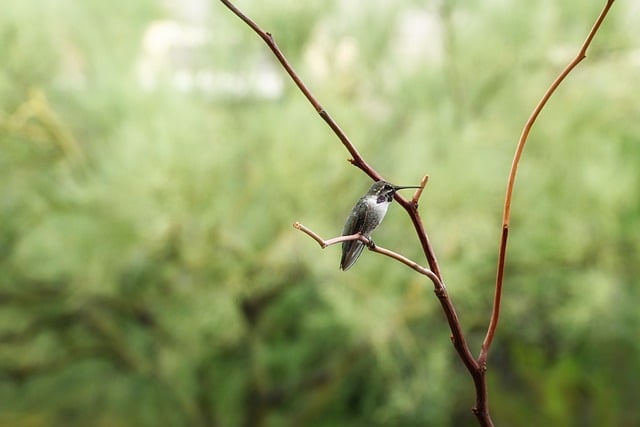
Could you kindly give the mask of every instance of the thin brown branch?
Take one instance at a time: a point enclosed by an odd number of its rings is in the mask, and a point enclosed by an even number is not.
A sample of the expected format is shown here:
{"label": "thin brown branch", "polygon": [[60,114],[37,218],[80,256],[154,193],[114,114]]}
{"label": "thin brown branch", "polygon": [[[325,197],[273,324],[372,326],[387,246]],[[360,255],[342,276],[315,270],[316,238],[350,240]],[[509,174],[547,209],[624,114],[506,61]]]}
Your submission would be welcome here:
{"label": "thin brown branch", "polygon": [[507,186],[503,214],[503,219],[497,270],[493,307],[491,317],[486,336],[483,342],[478,360],[481,365],[485,365],[489,350],[498,324],[505,265],[512,198],[513,190],[520,160],[530,132],[538,116],[558,87],[571,72],[586,56],[587,50],[614,2],[614,0],[608,0],[600,13],[578,53],[567,65],[551,84],[531,114],[524,126],[515,152],[510,171]]}
{"label": "thin brown branch", "polygon": [[312,230],[305,226],[299,222],[294,222],[293,227],[305,233],[318,243],[321,247],[323,249],[329,246],[346,241],[354,240],[358,240],[365,244],[371,251],[376,252],[396,260],[406,265],[419,273],[428,277],[434,284],[441,281],[439,279],[431,270],[420,265],[414,261],[402,255],[390,250],[377,245],[371,246],[371,240],[359,233],[348,235],[339,236],[331,239],[325,240]]}
{"label": "thin brown branch", "polygon": [[[421,195],[422,189],[419,189],[411,201],[407,201],[396,192],[396,200],[407,212],[414,226],[431,270],[439,280],[433,281],[435,293],[441,305],[451,331],[451,339],[454,347],[463,363],[472,377],[476,391],[476,402],[473,411],[480,424],[484,426],[493,426],[487,407],[487,391],[485,377],[467,344],[457,312],[445,286],[435,254],[418,211],[417,197]],[[420,186],[424,188],[429,177],[424,176]]]}
{"label": "thin brown branch", "polygon": [[[419,192],[409,201],[396,193],[395,198],[408,214],[413,224],[430,269],[434,277],[430,277],[434,285],[434,290],[439,300],[448,322],[451,332],[453,345],[473,379],[476,391],[476,404],[473,410],[481,426],[491,426],[492,424],[486,404],[487,398],[486,384],[483,371],[481,372],[476,361],[468,347],[456,312],[442,279],[442,275],[433,249],[418,212],[417,200],[422,192]],[[376,171],[364,160],[345,134],[314,97],[295,72],[278,47],[271,34],[262,30],[258,25],[240,11],[227,0],[220,1],[259,35],[271,50],[294,82],[324,120],[330,127],[353,157],[350,162],[361,169],[374,180],[383,179],[381,175]],[[321,237],[320,241],[310,234],[322,246]],[[422,180],[426,183],[427,176]]]}
{"label": "thin brown branch", "polygon": [[253,20],[248,17],[237,8],[228,0],[220,0],[223,4],[250,27],[253,31],[259,35],[273,53],[292,80],[321,117],[329,126],[352,156],[351,163],[362,170],[375,181],[382,179],[381,175],[376,172],[364,159],[354,145],[336,122],[323,107],[303,82],[294,70],[278,46],[272,34],[261,29]]}
{"label": "thin brown branch", "polygon": [[411,203],[416,206],[416,210],[417,208],[418,202],[420,198],[429,179],[429,175],[425,175],[421,180],[419,187],[416,190],[411,200]]}

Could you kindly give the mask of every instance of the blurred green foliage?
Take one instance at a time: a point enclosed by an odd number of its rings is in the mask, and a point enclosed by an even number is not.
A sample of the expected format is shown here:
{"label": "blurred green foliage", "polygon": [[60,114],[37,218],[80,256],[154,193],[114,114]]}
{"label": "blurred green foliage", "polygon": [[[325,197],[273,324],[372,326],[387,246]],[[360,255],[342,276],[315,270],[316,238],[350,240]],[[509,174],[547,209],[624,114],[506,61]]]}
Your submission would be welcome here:
{"label": "blurred green foliage", "polygon": [[[473,385],[450,345],[448,328],[428,282],[390,260],[367,253],[349,273],[338,272],[339,248],[321,249],[290,225],[298,219],[328,238],[337,234],[351,206],[370,183],[345,161],[346,152],[289,81],[279,98],[217,96],[177,90],[168,79],[145,91],[135,73],[146,28],[155,20],[171,18],[155,1],[26,1],[8,4],[0,15],[0,272],[0,424],[16,426],[186,426],[472,425]],[[523,122],[551,80],[578,49],[601,5],[597,2],[435,2],[365,2],[355,8],[345,2],[270,1],[239,4],[277,38],[292,63],[365,156],[387,179],[409,186],[426,173],[432,176],[420,207],[472,349],[478,349],[489,315],[504,188],[510,161]],[[516,187],[502,318],[489,363],[490,406],[497,425],[627,426],[640,425],[639,396],[640,206],[637,5],[617,2],[586,59],[545,108],[529,140]],[[205,18],[213,40],[197,53],[207,67],[241,73],[255,66],[255,55],[272,62],[260,40],[216,1]],[[407,66],[399,59],[393,24],[419,6],[438,18],[443,56]],[[392,208],[375,242],[420,260],[419,247],[401,210]],[[313,54],[327,58],[328,74],[314,72]],[[339,45],[356,55],[340,66]]]}

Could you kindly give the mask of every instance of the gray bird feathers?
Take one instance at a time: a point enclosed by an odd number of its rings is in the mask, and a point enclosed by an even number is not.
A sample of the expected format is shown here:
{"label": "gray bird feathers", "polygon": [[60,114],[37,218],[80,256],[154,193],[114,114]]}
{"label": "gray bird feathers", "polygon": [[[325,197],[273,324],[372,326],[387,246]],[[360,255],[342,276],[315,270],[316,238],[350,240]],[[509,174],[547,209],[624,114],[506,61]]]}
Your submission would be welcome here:
{"label": "gray bird feathers", "polygon": [[[365,195],[358,200],[347,219],[342,231],[343,236],[359,233],[370,239],[372,233],[385,217],[388,207],[391,202],[396,191],[406,188],[421,188],[410,186],[397,186],[385,181],[377,181],[370,188]],[[340,263],[340,269],[344,271],[348,270],[357,260],[366,245],[357,240],[351,240],[342,242],[342,255]]]}

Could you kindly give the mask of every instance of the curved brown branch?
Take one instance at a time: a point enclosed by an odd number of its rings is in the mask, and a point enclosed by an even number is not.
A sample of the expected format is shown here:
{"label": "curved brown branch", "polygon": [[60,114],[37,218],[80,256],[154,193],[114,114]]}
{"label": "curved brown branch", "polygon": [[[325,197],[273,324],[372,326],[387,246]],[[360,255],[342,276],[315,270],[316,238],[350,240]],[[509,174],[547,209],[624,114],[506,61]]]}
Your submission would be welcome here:
{"label": "curved brown branch", "polygon": [[329,246],[346,241],[354,240],[358,240],[365,244],[371,251],[376,252],[396,260],[406,265],[419,273],[428,277],[435,284],[440,282],[440,279],[430,270],[420,265],[414,261],[400,254],[377,245],[370,247],[371,240],[359,233],[348,235],[339,236],[331,239],[325,240],[312,230],[305,226],[299,222],[294,222],[293,227],[303,232],[309,236],[314,240],[324,249]]}
{"label": "curved brown branch", "polygon": [[531,114],[524,126],[513,159],[508,180],[503,213],[503,218],[495,288],[494,299],[491,317],[486,336],[483,342],[478,360],[481,365],[485,365],[489,350],[498,324],[506,255],[512,197],[517,171],[522,154],[530,132],[538,116],[558,87],[571,72],[586,56],[587,50],[614,2],[614,0],[608,0],[600,13],[578,53],[567,65],[551,84]]}

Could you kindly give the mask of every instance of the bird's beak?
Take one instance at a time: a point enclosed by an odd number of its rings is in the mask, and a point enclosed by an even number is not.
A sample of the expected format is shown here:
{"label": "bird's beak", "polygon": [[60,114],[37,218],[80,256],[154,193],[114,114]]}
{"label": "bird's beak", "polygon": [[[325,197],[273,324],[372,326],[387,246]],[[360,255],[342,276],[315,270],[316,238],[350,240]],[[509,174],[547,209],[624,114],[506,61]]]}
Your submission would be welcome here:
{"label": "bird's beak", "polygon": [[394,186],[395,191],[403,189],[416,188],[414,189],[422,188],[424,187],[416,186]]}

